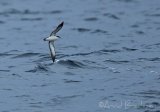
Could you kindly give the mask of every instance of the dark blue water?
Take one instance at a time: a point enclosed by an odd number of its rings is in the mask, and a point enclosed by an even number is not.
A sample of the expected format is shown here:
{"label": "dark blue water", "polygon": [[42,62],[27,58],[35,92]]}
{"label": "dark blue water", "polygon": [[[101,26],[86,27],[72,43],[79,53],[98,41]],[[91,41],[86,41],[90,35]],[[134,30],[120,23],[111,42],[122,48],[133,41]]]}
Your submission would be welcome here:
{"label": "dark blue water", "polygon": [[[67,0],[28,0],[24,1],[20,0],[1,0],[0,3],[0,87],[0,111],[3,112],[108,112],[106,111],[115,112],[160,112],[160,55],[160,0],[78,0]],[[48,36],[51,32],[61,21],[65,22],[64,26],[60,32],[57,33],[63,38],[56,41],[55,44],[57,55],[57,62],[53,63],[50,57],[48,45],[43,39]]]}

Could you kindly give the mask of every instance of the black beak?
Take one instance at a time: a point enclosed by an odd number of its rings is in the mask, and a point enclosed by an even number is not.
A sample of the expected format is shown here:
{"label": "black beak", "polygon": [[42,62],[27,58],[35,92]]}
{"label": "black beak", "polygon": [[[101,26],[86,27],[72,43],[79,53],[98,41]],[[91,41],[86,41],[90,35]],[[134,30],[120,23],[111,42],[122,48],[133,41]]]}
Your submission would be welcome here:
{"label": "black beak", "polygon": [[57,36],[58,38],[62,38],[63,37]]}
{"label": "black beak", "polygon": [[46,41],[46,38],[42,39],[45,41]]}

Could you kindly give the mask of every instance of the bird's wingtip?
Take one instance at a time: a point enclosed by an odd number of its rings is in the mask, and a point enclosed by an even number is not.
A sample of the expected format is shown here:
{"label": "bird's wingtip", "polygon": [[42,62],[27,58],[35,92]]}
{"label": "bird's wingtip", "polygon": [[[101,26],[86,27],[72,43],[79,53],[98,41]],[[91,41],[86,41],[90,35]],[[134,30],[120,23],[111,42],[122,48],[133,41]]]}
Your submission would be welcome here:
{"label": "bird's wingtip", "polygon": [[64,22],[64,21],[62,21],[61,23],[63,26]]}

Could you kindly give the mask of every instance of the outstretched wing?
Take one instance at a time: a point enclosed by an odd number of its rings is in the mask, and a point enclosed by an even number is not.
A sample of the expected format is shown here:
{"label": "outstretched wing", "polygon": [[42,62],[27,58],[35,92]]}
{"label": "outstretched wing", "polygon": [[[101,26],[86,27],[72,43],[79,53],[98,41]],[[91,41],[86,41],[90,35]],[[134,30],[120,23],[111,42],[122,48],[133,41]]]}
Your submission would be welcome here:
{"label": "outstretched wing", "polygon": [[54,43],[49,41],[49,47],[51,56],[53,63],[55,61],[56,53],[55,52]]}
{"label": "outstretched wing", "polygon": [[50,36],[55,35],[63,26],[64,22],[60,22],[62,23],[58,25],[56,29],[51,32]]}

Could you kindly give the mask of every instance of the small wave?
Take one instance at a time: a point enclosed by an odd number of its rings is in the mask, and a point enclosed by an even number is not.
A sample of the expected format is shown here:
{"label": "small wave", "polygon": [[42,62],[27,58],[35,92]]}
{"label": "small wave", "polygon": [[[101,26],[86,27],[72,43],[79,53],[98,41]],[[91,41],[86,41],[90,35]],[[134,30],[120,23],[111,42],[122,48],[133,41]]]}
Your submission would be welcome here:
{"label": "small wave", "polygon": [[55,14],[59,14],[63,12],[60,10],[53,10],[55,11],[51,11],[48,13]]}
{"label": "small wave", "polygon": [[63,54],[57,55],[58,58],[61,58],[74,56],[84,56],[89,55],[95,52],[89,52],[87,53],[83,53],[71,54],[70,55],[68,54],[69,55],[65,54],[67,55]]}
{"label": "small wave", "polygon": [[2,70],[1,68],[0,72],[10,72],[10,70]]}
{"label": "small wave", "polygon": [[0,53],[0,57],[2,57],[14,55],[15,54],[4,53]]}
{"label": "small wave", "polygon": [[154,44],[146,45],[142,46],[146,49],[151,49],[160,48],[160,43],[156,43]]}
{"label": "small wave", "polygon": [[142,61],[140,60],[145,61],[160,61],[160,57],[156,57],[154,58],[138,58],[138,60],[139,60]]}
{"label": "small wave", "polygon": [[[101,65],[96,63],[96,62],[85,60],[84,60],[81,62],[70,60],[57,60],[55,63],[66,66],[66,67],[71,68],[78,68],[93,69],[106,69],[107,67]],[[75,74],[68,72],[64,74],[68,75],[75,75]]]}
{"label": "small wave", "polygon": [[0,57],[11,56],[15,56],[17,52],[18,53],[20,51],[17,50],[11,50],[6,52],[0,53]]}
{"label": "small wave", "polygon": [[75,67],[79,68],[83,68],[85,65],[80,62],[71,60],[58,60],[56,63],[67,66],[73,68],[71,67],[75,68]]}
{"label": "small wave", "polygon": [[40,55],[40,53],[23,53],[21,54],[17,54],[19,55],[12,57],[15,58],[22,58],[35,56]]}
{"label": "small wave", "polygon": [[26,9],[27,10],[21,11],[21,14],[35,14],[33,15],[38,14],[58,14],[63,12],[60,10],[55,10],[46,12],[48,11],[45,12],[41,11],[33,11]]}
{"label": "small wave", "polygon": [[104,13],[103,15],[113,19],[120,20],[120,18],[113,14],[109,13]]}
{"label": "small wave", "polygon": [[68,55],[70,54],[66,55],[68,54],[65,55],[63,54],[57,56],[60,58],[73,56],[85,56],[93,54],[101,54],[110,53],[114,53],[121,52],[121,50],[113,49],[103,49],[101,50],[93,51],[84,53],[80,53],[72,54]]}
{"label": "small wave", "polygon": [[79,32],[89,32],[90,30],[91,29],[83,28],[75,28],[72,30],[77,30]]}
{"label": "small wave", "polygon": [[72,54],[69,56],[80,56],[78,55],[82,56],[89,55],[95,52],[89,52],[87,53],[82,53]]}
{"label": "small wave", "polygon": [[19,31],[23,29],[19,27],[15,27],[11,29],[18,31]]}
{"label": "small wave", "polygon": [[11,50],[4,53],[17,53],[21,51],[16,50]]}
{"label": "small wave", "polygon": [[0,15],[13,14],[18,14],[22,12],[16,9],[9,9],[9,10],[2,12],[0,12]]}
{"label": "small wave", "polygon": [[135,31],[135,33],[141,35],[145,34],[145,32],[143,31]]}
{"label": "small wave", "polygon": [[38,63],[35,68],[24,72],[30,72],[34,73],[38,71],[48,71],[48,67],[46,65],[39,63]]}
{"label": "small wave", "polygon": [[4,38],[5,37],[0,37],[0,40],[3,40]]}
{"label": "small wave", "polygon": [[12,76],[20,77],[22,76],[16,73],[12,73]]}
{"label": "small wave", "polygon": [[64,79],[65,83],[78,83],[83,81],[76,80],[72,80]]}
{"label": "small wave", "polygon": [[138,28],[139,26],[138,22],[137,24],[135,24],[131,25],[131,28]]}
{"label": "small wave", "polygon": [[153,45],[160,46],[160,43],[157,43]]}
{"label": "small wave", "polygon": [[118,64],[129,63],[131,61],[123,60],[112,60],[108,59],[108,60],[103,61],[106,62]]}
{"label": "small wave", "polygon": [[158,106],[160,106],[160,103],[158,102],[152,102],[151,104]]}
{"label": "small wave", "polygon": [[80,55],[84,56],[84,55],[97,54],[111,53],[114,53],[121,52],[121,50],[111,49],[101,49],[103,50],[94,51],[86,53],[79,53],[71,55],[71,56]]}
{"label": "small wave", "polygon": [[76,95],[65,96],[61,96],[57,95],[53,97],[50,101],[46,102],[46,105],[50,105],[55,106],[60,105],[60,106],[64,104],[66,105],[68,102],[69,101],[75,98],[80,97],[84,97],[84,95],[78,95],[74,94]]}
{"label": "small wave", "polygon": [[35,63],[41,62],[50,61],[51,59],[51,57],[49,56],[43,56],[45,57],[41,57],[39,58],[34,60],[33,62],[37,62]]}
{"label": "small wave", "polygon": [[92,32],[90,33],[102,33],[104,34],[109,33],[107,31],[99,29],[97,29]]}
{"label": "small wave", "polygon": [[70,72],[66,72],[63,74],[68,75],[76,75],[74,73]]}
{"label": "small wave", "polygon": [[69,45],[71,46],[60,47],[64,49],[69,48],[78,48],[78,46],[74,45]]}
{"label": "small wave", "polygon": [[159,98],[160,92],[160,91],[154,90],[150,90],[146,91],[143,91],[138,93],[134,93],[140,95],[147,98]]}
{"label": "small wave", "polygon": [[0,24],[4,24],[5,22],[1,20],[0,19]]}
{"label": "small wave", "polygon": [[83,20],[88,21],[97,21],[99,19],[95,17],[88,17],[90,18],[86,18]]}
{"label": "small wave", "polygon": [[160,14],[158,13],[154,13],[156,14],[145,14],[145,16],[158,17],[160,17]]}
{"label": "small wave", "polygon": [[37,18],[21,18],[22,21],[39,21],[43,19],[39,17]]}
{"label": "small wave", "polygon": [[0,11],[0,15],[6,15],[11,14],[22,15],[26,14],[31,15],[44,14],[59,14],[63,12],[60,10],[46,11],[32,11],[27,9],[23,10],[19,10],[12,8],[11,9],[1,12]]}
{"label": "small wave", "polygon": [[121,48],[127,51],[135,51],[139,49],[125,47],[123,47]]}
{"label": "small wave", "polygon": [[114,53],[121,52],[121,50],[111,49],[102,49],[104,50],[100,50],[99,53]]}
{"label": "small wave", "polygon": [[86,68],[91,69],[105,69],[109,67],[107,67],[102,65],[95,62],[96,61],[83,60],[84,64],[85,62]]}

